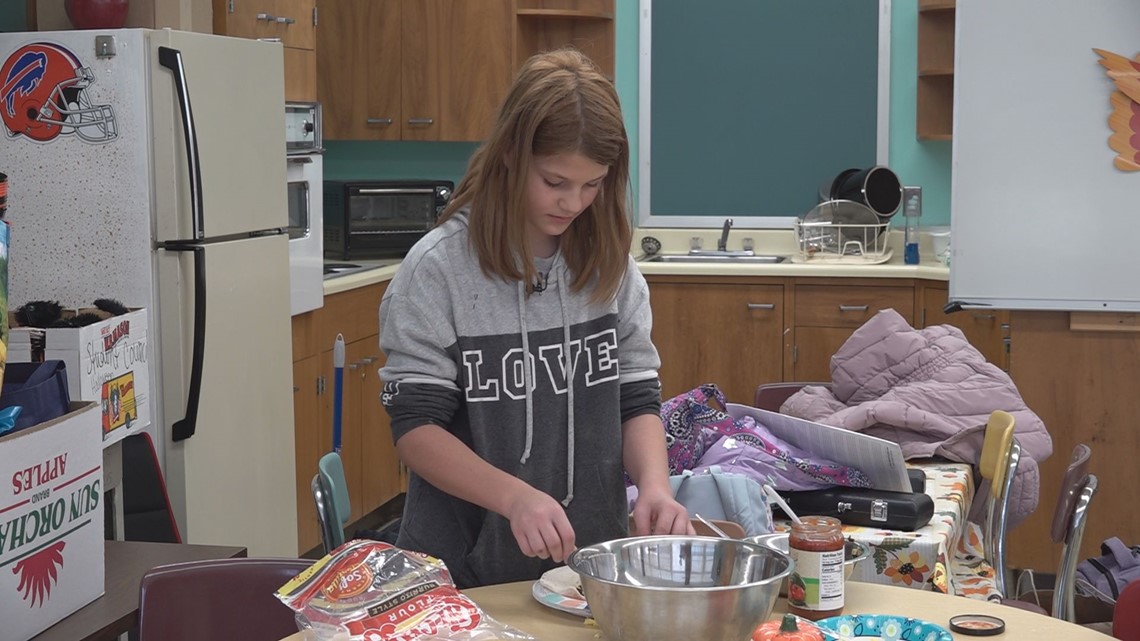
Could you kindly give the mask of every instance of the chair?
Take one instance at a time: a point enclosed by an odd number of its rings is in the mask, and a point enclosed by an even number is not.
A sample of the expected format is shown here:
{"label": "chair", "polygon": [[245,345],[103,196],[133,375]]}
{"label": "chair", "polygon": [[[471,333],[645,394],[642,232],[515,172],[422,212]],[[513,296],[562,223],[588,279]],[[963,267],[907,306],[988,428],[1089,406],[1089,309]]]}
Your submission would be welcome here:
{"label": "chair", "polygon": [[275,641],[297,632],[294,613],[274,596],[274,592],[288,581],[311,565],[313,561],[298,559],[235,558],[231,559],[198,561],[159,566],[148,571],[142,578],[139,595],[139,641],[198,641],[204,639],[241,639],[245,641]]}
{"label": "chair", "polygon": [[345,542],[344,526],[348,523],[351,512],[351,504],[347,488],[342,461],[338,452],[329,452],[319,460],[317,473],[310,484],[316,507],[324,552],[328,554]]}
{"label": "chair", "polygon": [[126,437],[122,443],[122,497],[124,517],[124,531],[122,535],[123,540],[166,543],[182,543],[168,497],[165,483],[150,435],[144,431]]}
{"label": "chair", "polygon": [[1114,611],[1112,623],[1112,635],[1117,639],[1128,641],[1140,641],[1140,581],[1134,581],[1126,586],[1119,596]]}
{"label": "chair", "polygon": [[807,385],[830,387],[830,383],[822,382],[789,382],[782,383],[763,384],[757,387],[754,398],[753,407],[779,413],[781,407],[786,400]]}
{"label": "chair", "polygon": [[1087,519],[1088,507],[1097,489],[1097,477],[1088,473],[1088,464],[1092,451],[1086,444],[1078,444],[1074,449],[1069,466],[1062,481],[1051,529],[1051,538],[1054,542],[1063,544],[1060,564],[1058,569],[1053,601],[1052,615],[1056,618],[1072,622],[1076,621],[1074,608],[1076,568],[1079,560],[1080,548]]}
{"label": "chair", "polygon": [[1015,425],[1014,417],[1007,412],[996,411],[991,414],[986,426],[982,450],[978,466],[981,476],[990,482],[982,526],[968,524],[954,559],[955,573],[963,587],[969,586],[963,593],[988,599],[994,592],[1003,599],[1007,594],[1007,569],[1005,549],[1009,495],[1020,459],[1021,449],[1014,436]]}
{"label": "chair", "polygon": [[[1040,612],[1050,614],[1055,618],[1076,623],[1075,593],[1076,567],[1079,559],[1080,547],[1087,518],[1088,506],[1097,489],[1097,477],[1088,473],[1088,462],[1092,453],[1088,445],[1080,444],[1075,447],[1070,462],[1062,481],[1050,531],[1050,537],[1053,542],[1063,544],[1061,558],[1056,577],[1055,588],[1052,592],[1051,613],[1040,608]],[[1041,605],[1028,602],[1031,608],[1026,608],[1025,595],[1021,595],[1021,601],[1006,599],[1001,603],[1025,609],[1038,609]],[[1033,592],[1032,596],[1037,597],[1039,593]]]}

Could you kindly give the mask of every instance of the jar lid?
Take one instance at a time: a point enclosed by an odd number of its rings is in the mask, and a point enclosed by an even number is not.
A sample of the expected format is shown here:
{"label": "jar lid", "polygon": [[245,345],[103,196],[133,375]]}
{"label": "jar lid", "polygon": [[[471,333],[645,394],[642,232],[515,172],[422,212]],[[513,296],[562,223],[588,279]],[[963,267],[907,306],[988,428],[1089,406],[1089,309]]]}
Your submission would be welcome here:
{"label": "jar lid", "polygon": [[1005,622],[1000,618],[988,615],[974,614],[965,614],[952,617],[950,621],[950,627],[953,632],[969,636],[992,636],[1002,634],[1005,629]]}

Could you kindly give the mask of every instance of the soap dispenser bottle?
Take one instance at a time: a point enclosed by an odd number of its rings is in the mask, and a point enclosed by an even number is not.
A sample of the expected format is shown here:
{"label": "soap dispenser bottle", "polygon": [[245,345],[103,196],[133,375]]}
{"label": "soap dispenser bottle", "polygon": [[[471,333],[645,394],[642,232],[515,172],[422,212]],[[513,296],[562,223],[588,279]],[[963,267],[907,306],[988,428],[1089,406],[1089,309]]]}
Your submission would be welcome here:
{"label": "soap dispenser bottle", "polygon": [[905,264],[916,265],[920,262],[918,225],[921,214],[922,188],[917,186],[913,187],[903,187],[903,201],[905,225],[905,234],[904,241],[905,245],[904,258]]}

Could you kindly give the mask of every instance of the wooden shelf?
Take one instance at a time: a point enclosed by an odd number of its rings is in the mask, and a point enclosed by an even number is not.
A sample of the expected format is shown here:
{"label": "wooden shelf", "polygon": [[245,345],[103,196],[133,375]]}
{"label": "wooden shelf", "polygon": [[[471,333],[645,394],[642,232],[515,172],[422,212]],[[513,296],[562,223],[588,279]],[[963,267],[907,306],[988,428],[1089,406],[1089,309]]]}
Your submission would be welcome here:
{"label": "wooden shelf", "polygon": [[513,0],[515,8],[513,55],[516,68],[520,67],[533,54],[566,46],[575,47],[590,58],[607,77],[613,78],[615,65],[615,0]]}
{"label": "wooden shelf", "polygon": [[609,12],[586,10],[542,9],[520,9],[516,11],[516,16],[521,17],[528,17],[548,19],[550,18],[581,19],[614,20],[613,14]]}
{"label": "wooden shelf", "polygon": [[919,140],[951,140],[952,130],[956,4],[955,0],[918,0],[919,11],[917,22],[917,74],[916,135]]}

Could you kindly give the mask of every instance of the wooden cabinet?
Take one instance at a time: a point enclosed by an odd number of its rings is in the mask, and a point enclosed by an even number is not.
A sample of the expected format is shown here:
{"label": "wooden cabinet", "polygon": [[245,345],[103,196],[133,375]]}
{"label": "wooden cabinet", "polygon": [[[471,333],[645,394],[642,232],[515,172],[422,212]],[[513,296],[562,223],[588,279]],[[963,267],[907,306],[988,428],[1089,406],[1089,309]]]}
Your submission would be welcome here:
{"label": "wooden cabinet", "polygon": [[314,101],[317,95],[316,78],[316,46],[318,17],[316,7],[316,0],[213,0],[214,33],[236,37],[281,41],[284,49],[285,85],[285,100]]}
{"label": "wooden cabinet", "polygon": [[793,291],[795,312],[790,320],[794,337],[791,352],[790,381],[831,381],[830,359],[857,328],[883,309],[893,309],[914,325],[914,285],[909,281],[878,283],[853,279],[796,279]]}
{"label": "wooden cabinet", "polygon": [[920,294],[922,301],[918,327],[925,327],[941,324],[953,325],[961,330],[968,341],[984,355],[988,361],[1008,371],[1009,367],[1010,325],[1010,315],[1008,311],[992,310],[964,310],[948,314],[942,310],[948,301],[948,288],[943,284],[924,284],[921,288]]}
{"label": "wooden cabinet", "polygon": [[318,96],[323,106],[326,139],[475,141],[483,138],[489,129],[495,110],[512,78],[511,49],[512,24],[511,3],[507,0],[483,0],[474,3],[461,0],[328,0],[321,3],[318,39],[322,42],[317,54]]}
{"label": "wooden cabinet", "polygon": [[299,554],[320,545],[319,527],[310,487],[311,482],[316,472],[319,459],[322,452],[319,432],[322,427],[320,401],[321,389],[319,356],[313,355],[294,362],[293,371],[295,456]]}
{"label": "wooden cabinet", "polygon": [[724,392],[729,401],[749,404],[758,383],[782,381],[784,312],[784,287],[780,284],[721,281],[713,284],[704,280],[662,276],[648,278],[654,319],[652,336],[662,361],[660,372],[663,398],[669,398],[707,382],[716,383]]}
{"label": "wooden cabinet", "polygon": [[326,297],[323,309],[294,317],[293,327],[295,438],[300,552],[304,552],[320,544],[310,485],[321,456],[332,449],[332,425],[335,385],[332,348],[337,335],[342,335],[346,343],[342,390],[341,454],[351,505],[350,522],[358,520],[398,495],[406,487],[393,443],[387,414],[379,404],[380,384],[378,372],[384,361],[378,342],[377,312],[386,284],[377,284]]}
{"label": "wooden cabinet", "polygon": [[955,0],[919,0],[918,6],[917,63],[918,72],[916,98],[916,134],[920,140],[950,140],[952,135],[954,80]]}
{"label": "wooden cabinet", "polygon": [[325,139],[397,140],[401,138],[401,0],[322,0],[319,6],[320,16],[318,35],[321,44],[317,57],[318,79],[318,98],[322,104]]}

